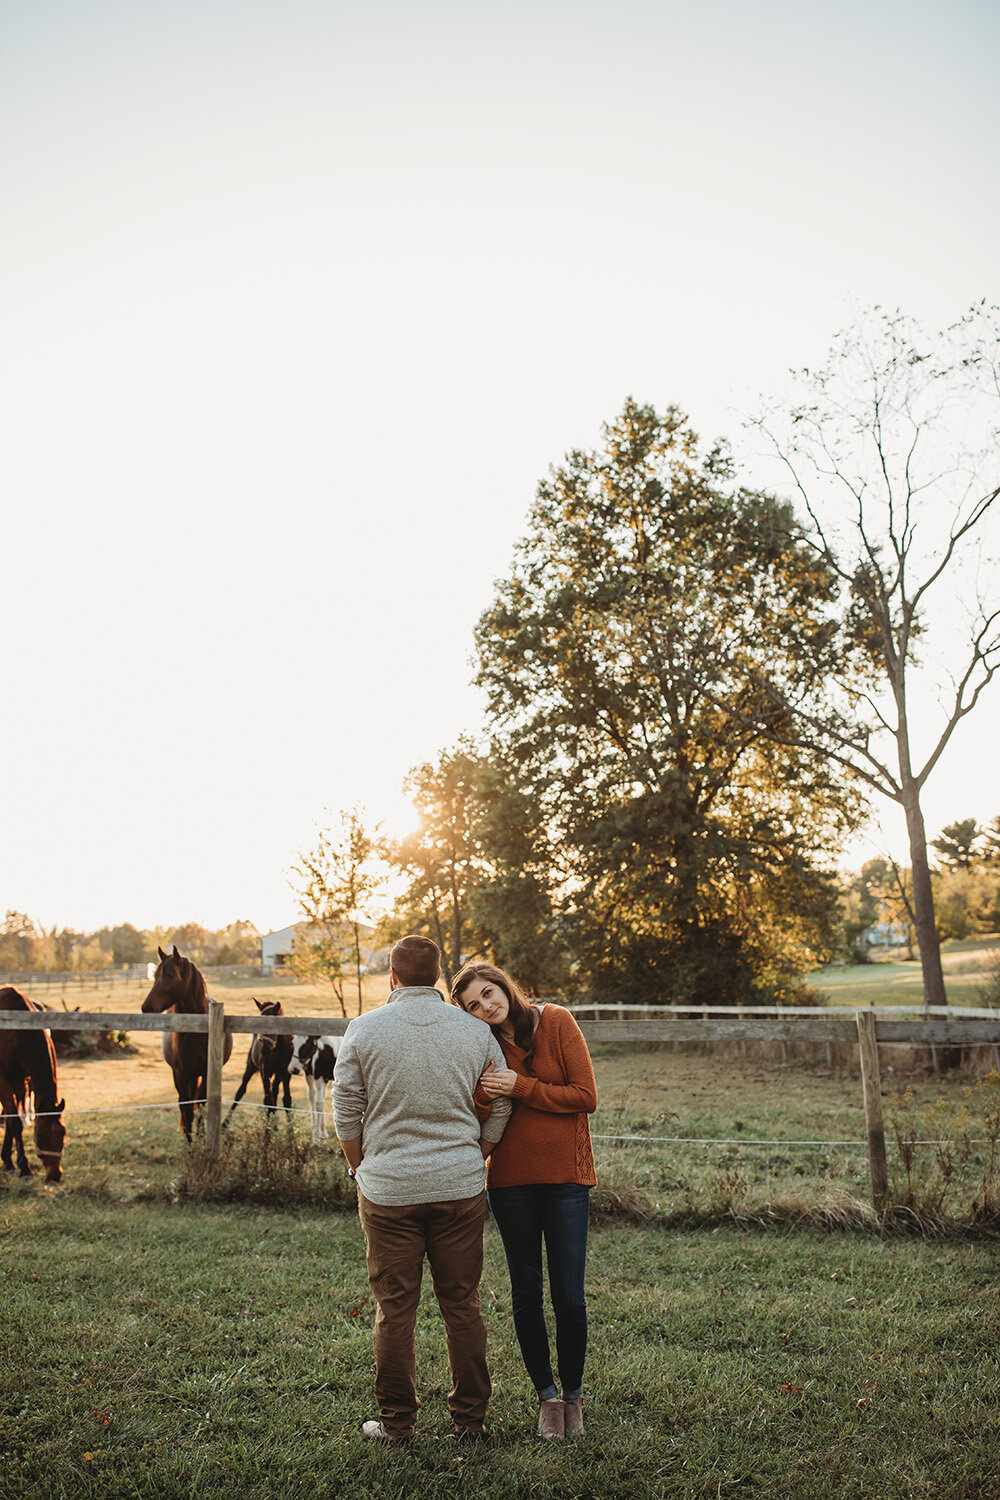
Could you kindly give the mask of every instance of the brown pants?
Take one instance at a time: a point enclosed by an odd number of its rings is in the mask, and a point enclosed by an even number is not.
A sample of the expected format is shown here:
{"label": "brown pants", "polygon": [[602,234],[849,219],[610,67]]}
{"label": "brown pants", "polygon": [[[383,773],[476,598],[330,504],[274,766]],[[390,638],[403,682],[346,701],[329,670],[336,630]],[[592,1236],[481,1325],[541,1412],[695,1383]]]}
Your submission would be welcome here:
{"label": "brown pants", "polygon": [[365,1237],[369,1281],[378,1307],[374,1330],[376,1373],[375,1391],[383,1426],[397,1437],[412,1433],[419,1404],[415,1383],[415,1326],[425,1253],[431,1269],[434,1289],[445,1327],[452,1382],[447,1401],[456,1429],[482,1426],[491,1389],[486,1360],[486,1332],[477,1291],[482,1271],[486,1192],[469,1199],[404,1206],[375,1205],[358,1192],[359,1216]]}

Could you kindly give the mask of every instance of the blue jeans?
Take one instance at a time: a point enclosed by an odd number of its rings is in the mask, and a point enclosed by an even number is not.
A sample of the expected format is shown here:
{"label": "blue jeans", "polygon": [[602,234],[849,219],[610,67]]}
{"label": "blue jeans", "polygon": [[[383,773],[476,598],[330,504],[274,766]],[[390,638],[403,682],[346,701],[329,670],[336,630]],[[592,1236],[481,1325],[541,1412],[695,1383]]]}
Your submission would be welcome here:
{"label": "blue jeans", "polygon": [[523,1185],[488,1190],[489,1204],[503,1242],[510,1276],[514,1327],[526,1369],[540,1397],[546,1399],[559,1395],[553,1376],[543,1304],[542,1242],[544,1238],[556,1332],[557,1363],[564,1396],[573,1397],[581,1393],[587,1341],[587,1320],[584,1283],[590,1188],[576,1183]]}

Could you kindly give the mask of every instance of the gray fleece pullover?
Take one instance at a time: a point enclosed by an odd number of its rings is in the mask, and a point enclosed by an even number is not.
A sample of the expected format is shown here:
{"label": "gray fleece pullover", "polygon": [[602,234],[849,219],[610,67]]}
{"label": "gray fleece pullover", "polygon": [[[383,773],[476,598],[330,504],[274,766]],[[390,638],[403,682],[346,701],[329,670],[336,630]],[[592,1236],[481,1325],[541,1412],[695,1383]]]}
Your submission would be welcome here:
{"label": "gray fleece pullover", "polygon": [[504,1056],[489,1027],[449,1003],[436,988],[414,987],[394,989],[383,1007],[353,1020],[347,1028],[336,1062],[333,1096],[336,1131],[340,1140],[362,1139],[363,1159],[355,1177],[364,1196],[378,1205],[408,1205],[470,1198],[483,1190],[486,1171],[479,1138],[495,1143],[502,1135],[512,1108],[509,1098],[498,1099],[481,1127],[472,1098],[479,1078],[491,1061],[498,1070],[506,1067]]}

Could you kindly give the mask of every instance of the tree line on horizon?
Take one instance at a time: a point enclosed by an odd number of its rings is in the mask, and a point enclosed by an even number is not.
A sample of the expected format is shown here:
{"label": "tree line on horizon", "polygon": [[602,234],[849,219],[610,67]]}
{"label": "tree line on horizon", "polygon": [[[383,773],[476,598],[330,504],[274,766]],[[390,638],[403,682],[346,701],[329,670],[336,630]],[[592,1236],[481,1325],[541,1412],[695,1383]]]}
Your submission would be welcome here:
{"label": "tree line on horizon", "polygon": [[167,949],[175,945],[200,966],[248,964],[260,959],[260,934],[252,922],[240,919],[214,932],[195,922],[140,930],[129,922],[88,932],[57,926],[47,929],[22,911],[8,910],[0,927],[0,974],[40,972],[95,972],[156,962],[158,946]]}

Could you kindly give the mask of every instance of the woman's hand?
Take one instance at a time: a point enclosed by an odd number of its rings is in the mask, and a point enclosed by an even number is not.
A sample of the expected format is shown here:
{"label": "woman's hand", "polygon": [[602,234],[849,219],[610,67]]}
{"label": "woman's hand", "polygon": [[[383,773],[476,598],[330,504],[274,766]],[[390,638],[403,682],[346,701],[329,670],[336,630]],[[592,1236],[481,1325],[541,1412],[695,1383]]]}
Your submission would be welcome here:
{"label": "woman's hand", "polygon": [[517,1077],[516,1071],[509,1069],[494,1069],[491,1063],[489,1069],[483,1073],[478,1084],[491,1099],[512,1094]]}

